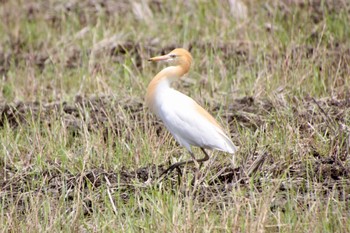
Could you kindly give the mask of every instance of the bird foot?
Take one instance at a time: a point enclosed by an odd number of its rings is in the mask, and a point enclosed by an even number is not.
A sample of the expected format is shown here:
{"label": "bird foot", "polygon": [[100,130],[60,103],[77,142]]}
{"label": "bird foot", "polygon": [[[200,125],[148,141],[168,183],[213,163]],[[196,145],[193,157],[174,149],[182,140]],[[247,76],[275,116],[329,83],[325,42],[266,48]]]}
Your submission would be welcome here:
{"label": "bird foot", "polygon": [[182,176],[182,172],[179,164],[174,164],[169,167],[159,175],[158,179],[161,179],[164,175],[164,177],[168,175],[174,170],[176,169],[178,171],[180,179]]}

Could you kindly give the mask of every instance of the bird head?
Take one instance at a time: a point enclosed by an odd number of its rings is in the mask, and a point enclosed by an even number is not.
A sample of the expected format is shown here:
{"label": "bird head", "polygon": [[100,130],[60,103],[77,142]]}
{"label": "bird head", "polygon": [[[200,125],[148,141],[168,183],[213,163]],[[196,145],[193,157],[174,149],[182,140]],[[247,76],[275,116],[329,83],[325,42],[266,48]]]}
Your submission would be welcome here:
{"label": "bird head", "polygon": [[190,53],[185,49],[181,48],[177,48],[165,55],[153,57],[148,59],[148,61],[158,62],[159,61],[163,61],[170,62],[176,66],[178,66],[178,65],[186,69],[187,71],[190,67],[192,62],[192,57]]}

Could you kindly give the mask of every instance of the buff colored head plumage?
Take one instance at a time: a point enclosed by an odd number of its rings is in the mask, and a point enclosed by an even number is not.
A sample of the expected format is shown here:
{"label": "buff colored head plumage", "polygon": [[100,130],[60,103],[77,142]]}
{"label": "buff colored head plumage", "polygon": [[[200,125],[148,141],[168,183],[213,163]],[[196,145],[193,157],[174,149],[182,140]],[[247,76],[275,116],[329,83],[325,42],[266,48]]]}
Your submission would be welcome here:
{"label": "buff colored head plumage", "polygon": [[165,61],[170,62],[176,66],[178,66],[182,67],[185,71],[184,73],[187,73],[192,63],[192,57],[190,53],[185,49],[181,48],[177,48],[165,55],[153,57],[147,60],[156,62],[161,61]]}

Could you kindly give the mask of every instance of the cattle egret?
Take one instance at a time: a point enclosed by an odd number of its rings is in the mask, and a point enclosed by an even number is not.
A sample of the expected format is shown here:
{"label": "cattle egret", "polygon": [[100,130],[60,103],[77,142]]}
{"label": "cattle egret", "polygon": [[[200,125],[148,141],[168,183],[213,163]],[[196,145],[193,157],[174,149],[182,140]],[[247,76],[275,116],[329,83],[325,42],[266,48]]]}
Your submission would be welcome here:
{"label": "cattle egret", "polygon": [[[179,144],[187,149],[191,156],[192,160],[176,163],[172,165],[161,174],[161,176],[185,164],[192,163],[202,163],[208,160],[209,156],[204,149],[214,149],[234,154],[237,149],[228,136],[224,132],[222,128],[214,118],[191,98],[176,90],[171,87],[172,82],[182,78],[189,71],[192,61],[192,56],[186,49],[178,48],[172,51],[168,54],[151,58],[148,60],[154,62],[163,61],[172,62],[171,66],[166,67],[157,74],[148,85],[146,97],[146,104],[155,115],[160,118],[170,132]],[[191,146],[200,147],[206,157],[200,159],[196,159],[191,149]]]}

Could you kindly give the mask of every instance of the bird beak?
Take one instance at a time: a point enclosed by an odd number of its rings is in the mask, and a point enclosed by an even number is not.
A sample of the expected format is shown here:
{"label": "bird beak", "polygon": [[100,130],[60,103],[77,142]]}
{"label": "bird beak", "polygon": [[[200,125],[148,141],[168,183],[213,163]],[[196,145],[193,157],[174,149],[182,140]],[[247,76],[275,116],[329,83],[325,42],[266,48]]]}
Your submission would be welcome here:
{"label": "bird beak", "polygon": [[159,56],[153,57],[148,59],[148,61],[155,61],[153,62],[161,61],[165,61],[169,59],[170,57],[167,55],[162,55],[164,56]]}

